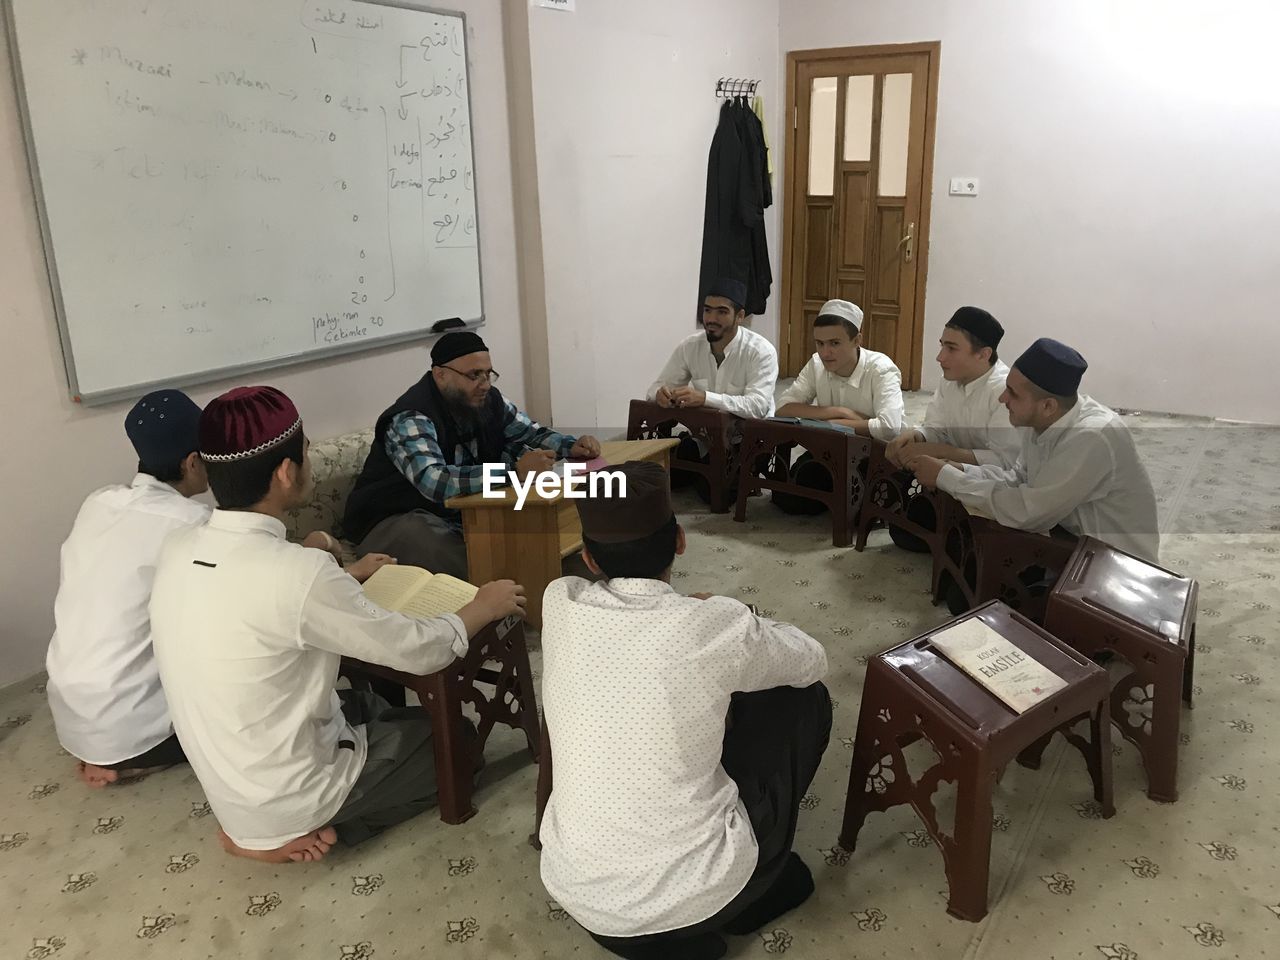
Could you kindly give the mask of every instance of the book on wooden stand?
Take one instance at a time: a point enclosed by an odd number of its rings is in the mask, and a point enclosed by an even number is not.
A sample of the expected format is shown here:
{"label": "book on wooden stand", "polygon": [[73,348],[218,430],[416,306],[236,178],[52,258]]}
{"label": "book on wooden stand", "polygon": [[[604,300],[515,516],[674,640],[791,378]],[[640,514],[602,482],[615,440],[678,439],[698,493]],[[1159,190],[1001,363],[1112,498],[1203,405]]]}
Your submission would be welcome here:
{"label": "book on wooden stand", "polygon": [[475,598],[479,588],[467,582],[442,573],[434,574],[423,568],[409,565],[387,564],[377,570],[363,585],[366,597],[383,608],[422,619],[428,619],[455,612]]}
{"label": "book on wooden stand", "polygon": [[1067,685],[1065,681],[977,617],[971,617],[928,638],[932,646],[1015,712],[1022,713]]}

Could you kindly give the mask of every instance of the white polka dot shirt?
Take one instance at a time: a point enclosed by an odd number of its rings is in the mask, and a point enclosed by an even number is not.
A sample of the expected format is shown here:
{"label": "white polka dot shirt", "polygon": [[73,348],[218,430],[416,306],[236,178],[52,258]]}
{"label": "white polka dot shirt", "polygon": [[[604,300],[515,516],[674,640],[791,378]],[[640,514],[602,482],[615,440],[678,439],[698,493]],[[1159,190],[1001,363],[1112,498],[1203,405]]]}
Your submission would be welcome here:
{"label": "white polka dot shirt", "polygon": [[542,698],[553,750],[554,784],[541,827],[541,876],[549,892],[585,928],[600,935],[629,937],[678,929],[710,918],[742,890],[757,864],[756,839],[735,784],[719,764],[731,693],[812,684],[826,675],[827,661],[823,646],[799,629],[753,615],[741,602],[720,596],[703,601],[676,594],[669,584],[656,580],[620,578],[598,584],[571,576],[551,583],[544,596]]}

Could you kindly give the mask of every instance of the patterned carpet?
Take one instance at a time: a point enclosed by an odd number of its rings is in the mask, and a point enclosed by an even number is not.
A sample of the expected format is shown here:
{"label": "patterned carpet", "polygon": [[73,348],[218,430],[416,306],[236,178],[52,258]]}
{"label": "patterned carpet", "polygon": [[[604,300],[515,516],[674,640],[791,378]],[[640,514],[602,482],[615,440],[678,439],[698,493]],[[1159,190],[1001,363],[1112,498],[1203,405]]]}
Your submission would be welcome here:
{"label": "patterned carpet", "polygon": [[[747,525],[709,514],[685,493],[678,500],[690,547],[675,573],[677,589],[734,594],[803,627],[828,645],[836,713],[834,737],[801,817],[797,848],[813,869],[819,890],[809,902],[761,935],[731,940],[730,957],[783,954],[801,958],[1082,958],[1115,960],[1254,959],[1280,954],[1280,873],[1274,805],[1280,790],[1280,759],[1264,738],[1277,713],[1280,540],[1280,430],[1238,427],[1180,418],[1132,416],[1132,423],[1161,498],[1164,563],[1201,581],[1196,710],[1184,713],[1179,803],[1165,806],[1148,801],[1135,750],[1117,737],[1115,819],[1100,820],[1080,757],[1056,742],[1038,773],[1011,766],[997,789],[990,916],[977,926],[947,916],[941,857],[907,807],[869,818],[853,857],[835,846],[866,657],[938,623],[945,614],[927,602],[927,558],[900,552],[878,531],[864,553],[832,548],[827,518],[788,518],[763,500],[752,500]],[[495,735],[477,797],[479,815],[457,828],[426,815],[356,849],[338,849],[320,865],[272,867],[226,857],[215,840],[215,824],[190,770],[178,768],[129,786],[91,792],[81,787],[55,740],[42,686],[34,679],[0,693],[0,887],[6,907],[0,919],[0,958],[305,957],[315,960],[604,956],[541,888],[536,853],[528,846],[536,771],[515,735]]]}

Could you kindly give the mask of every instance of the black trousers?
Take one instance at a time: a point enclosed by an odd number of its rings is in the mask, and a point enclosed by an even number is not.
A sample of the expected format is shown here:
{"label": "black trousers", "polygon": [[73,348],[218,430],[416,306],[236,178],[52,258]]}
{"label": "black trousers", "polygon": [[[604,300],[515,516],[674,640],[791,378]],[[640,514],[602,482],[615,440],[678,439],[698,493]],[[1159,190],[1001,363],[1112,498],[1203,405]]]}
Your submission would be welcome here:
{"label": "black trousers", "polygon": [[721,765],[736,784],[760,848],[756,868],[744,888],[716,915],[688,927],[637,937],[591,936],[606,949],[625,957],[638,946],[646,953],[663,944],[672,944],[700,934],[718,932],[768,893],[778,879],[790,855],[798,821],[800,803],[812,782],[829,739],[832,721],[831,699],[822,682],[803,688],[786,687],[733,695],[729,725],[724,738]]}
{"label": "black trousers", "polygon": [[104,769],[108,769],[116,771],[149,769],[154,767],[169,766],[186,762],[185,754],[175,734],[171,734],[168,738],[149,750],[138,756],[118,763],[102,765]]}
{"label": "black trousers", "polygon": [[[671,470],[671,486],[675,489],[692,485],[703,503],[710,503],[710,487],[706,478],[700,474],[676,467]],[[681,435],[674,454],[681,459],[695,461],[705,464],[710,462],[710,455],[701,453],[697,443],[692,436],[686,433]]]}

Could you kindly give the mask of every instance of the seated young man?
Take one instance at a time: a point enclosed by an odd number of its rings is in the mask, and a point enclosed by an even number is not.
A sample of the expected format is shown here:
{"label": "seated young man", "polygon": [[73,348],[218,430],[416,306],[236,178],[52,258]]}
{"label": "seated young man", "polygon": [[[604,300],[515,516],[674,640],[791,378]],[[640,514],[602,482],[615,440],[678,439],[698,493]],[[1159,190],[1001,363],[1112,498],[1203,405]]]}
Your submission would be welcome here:
{"label": "seated young man", "polygon": [[376,607],[358,585],[392,557],[370,554],[345,571],[326,553],[286,542],[284,515],[306,501],[311,489],[311,471],[301,419],[291,400],[272,387],[241,387],[212,401],[200,420],[200,451],[219,507],[205,525],[172,535],[161,554],[150,604],[154,646],[175,729],[222,828],[224,848],[235,854],[276,862],[319,859],[338,838],[355,844],[430,807],[436,794],[430,720],[421,708],[394,708],[375,694],[335,689],[342,655],[416,674],[435,672],[466,653],[470,637],[491,621],[524,610],[523,590],[509,580],[488,584],[458,613],[422,621]]}
{"label": "seated young man", "polygon": [[[894,465],[908,470],[915,457],[929,456],[960,464],[1013,466],[1022,447],[1019,431],[1010,424],[1008,410],[1000,403],[1009,367],[997,358],[997,349],[1004,333],[1003,327],[987,310],[965,305],[955,312],[942,331],[937,359],[943,376],[927,408],[923,423],[905,430],[887,445],[886,458]],[[907,518],[930,530],[938,523],[931,503],[923,498],[912,498],[907,505]],[[889,527],[890,536],[898,546],[917,552],[928,552],[926,542],[894,525]]]}
{"label": "seated young man", "polygon": [[148,611],[156,562],[168,534],[206,522],[211,508],[192,499],[207,489],[205,470],[197,451],[200,408],[180,390],[161,390],[145,395],[126,415],[125,431],[139,458],[138,472],[129,486],[107,486],[88,495],[61,550],[61,577],[54,608],[55,631],[47,653],[47,694],[59,743],[78,760],[79,777],[91,787],[99,787],[184,761],[185,757],[174,731],[152,648],[151,624]]}
{"label": "seated young man", "polygon": [[[709,281],[702,306],[702,332],[691,334],[680,341],[656,380],[651,384],[645,397],[661,406],[680,409],[705,408],[723,411],[746,418],[762,418],[774,415],[774,390],[778,377],[778,357],[771,341],[742,324],[746,317],[743,306],[747,288],[739,280],[719,279]],[[709,461],[707,444],[683,432],[677,452],[681,459]],[[678,483],[692,481],[703,500],[710,500],[710,490],[704,479],[676,469],[672,479]]]}
{"label": "seated young man", "polygon": [[[777,416],[817,420],[887,442],[901,431],[905,416],[900,371],[887,355],[862,347],[863,312],[857,305],[843,300],[830,300],[822,306],[812,328],[817,351],[779,399]],[[791,467],[791,478],[794,483],[830,491],[831,475],[806,452]],[[787,513],[818,513],[826,508],[816,501],[777,491],[773,492],[772,502]]]}
{"label": "seated young man", "polygon": [[858,434],[889,442],[901,432],[905,416],[905,408],[901,390],[901,372],[887,355],[862,347],[863,312],[857,305],[843,300],[830,300],[822,306],[813,326],[816,352],[779,400],[777,416],[822,420],[854,430]]}
{"label": "seated young man", "polygon": [[542,700],[554,758],[554,784],[541,826],[541,876],[550,894],[602,945],[622,958],[715,959],[727,950],[721,933],[748,935],[804,901],[814,889],[810,871],[792,849],[800,801],[813,778],[830,735],[831,702],[820,679],[827,671],[826,653],[820,643],[794,627],[757,616],[738,600],[707,595],[681,596],[670,585],[671,566],[686,545],[672,510],[667,474],[653,462],[630,462],[618,468],[626,477],[625,498],[576,500],[583,530],[583,559],[602,582],[565,577],[550,584],[544,599]]}
{"label": "seated young man", "polygon": [[1011,528],[1046,533],[1057,527],[1074,536],[1089,535],[1152,563],[1158,562],[1159,534],[1156,500],[1152,484],[1124,420],[1108,407],[1077,391],[1088,364],[1076,350],[1055,340],[1041,337],[1014,362],[1001,397],[1014,427],[1024,427],[1020,457],[1011,468],[998,465],[956,465],[928,455],[913,459],[913,471],[924,486],[943,490],[969,508],[975,509]]}
{"label": "seated young man", "polygon": [[738,281],[722,279],[709,283],[702,306],[702,332],[691,334],[680,341],[667,363],[647,392],[647,398],[661,406],[679,408],[706,407],[747,417],[760,418],[772,415],[774,408],[774,389],[778,375],[777,353],[772,343],[762,335],[742,325],[745,320],[743,305],[746,295],[745,285]]}

